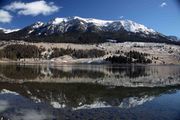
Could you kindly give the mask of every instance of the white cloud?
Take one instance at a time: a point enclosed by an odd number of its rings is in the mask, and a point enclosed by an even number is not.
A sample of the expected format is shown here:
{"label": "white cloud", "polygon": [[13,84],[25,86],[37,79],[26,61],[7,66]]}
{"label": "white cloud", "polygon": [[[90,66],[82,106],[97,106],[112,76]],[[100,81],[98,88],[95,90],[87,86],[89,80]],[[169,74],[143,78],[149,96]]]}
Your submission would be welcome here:
{"label": "white cloud", "polygon": [[161,3],[160,7],[162,7],[162,8],[167,6],[167,4],[168,3],[165,2]]}
{"label": "white cloud", "polygon": [[1,10],[0,8],[0,22],[3,23],[7,23],[11,22],[12,18],[13,18],[10,14],[10,13],[4,10]]}
{"label": "white cloud", "polygon": [[5,6],[4,9],[12,11],[17,11],[18,14],[23,15],[29,15],[36,16],[41,14],[44,15],[49,15],[53,13],[58,11],[59,9],[60,8],[55,5],[54,6],[54,2],[51,2],[47,3],[46,1],[42,0],[39,1],[36,1],[27,3],[19,2],[14,2],[9,5]]}
{"label": "white cloud", "polygon": [[125,16],[120,16],[120,19],[123,19],[124,17]]}

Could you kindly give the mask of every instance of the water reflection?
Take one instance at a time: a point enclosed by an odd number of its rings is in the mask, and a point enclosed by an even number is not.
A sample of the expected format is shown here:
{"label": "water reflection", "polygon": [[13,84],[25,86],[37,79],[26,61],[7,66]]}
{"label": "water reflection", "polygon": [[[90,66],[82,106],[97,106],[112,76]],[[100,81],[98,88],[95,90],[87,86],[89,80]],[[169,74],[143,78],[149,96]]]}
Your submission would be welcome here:
{"label": "water reflection", "polygon": [[68,83],[97,83],[103,85],[114,86],[137,87],[154,87],[174,85],[180,84],[180,66],[170,65],[172,66],[159,66],[127,65],[120,66],[100,65],[72,65],[56,66],[46,65],[48,66],[42,65],[44,66],[38,65],[0,65],[0,81],[7,82],[7,81],[14,82],[31,82],[29,81],[38,82],[45,82]]}
{"label": "water reflection", "polygon": [[[161,88],[127,88],[123,87],[109,88],[104,86],[91,84],[58,84],[35,83],[17,84],[1,83],[1,95],[5,95],[5,93],[16,95],[21,95],[27,98],[31,99],[36,102],[47,102],[52,105],[54,105],[58,103],[59,107],[57,106],[55,107],[61,108],[65,108],[75,109],[80,107],[97,103],[97,104],[100,103],[105,106],[108,107],[116,106],[124,108],[136,107],[134,106],[138,105],[143,104],[143,100],[145,102],[151,100],[156,96],[160,95],[161,93],[165,93],[169,91],[170,90],[174,89],[173,87]],[[4,87],[6,86],[11,86],[9,87]],[[178,88],[177,86],[176,89]],[[131,102],[133,101],[134,103]]]}
{"label": "water reflection", "polygon": [[180,89],[180,87],[171,87],[149,88],[132,88],[122,87],[108,88],[110,87],[94,84],[84,84],[80,83],[78,84],[74,83],[70,84],[65,84],[61,83],[57,84],[51,83],[25,83],[21,84],[11,83],[1,83],[0,86],[0,112],[2,116],[9,118],[17,120],[29,120],[34,119],[38,120],[51,119],[65,119],[66,116],[72,117],[73,113],[80,111],[77,115],[88,112],[85,110],[102,109],[109,108],[113,109],[117,109],[124,111],[133,109],[142,106],[146,103],[150,103],[152,101],[157,97],[159,97],[164,94],[170,95],[176,93],[176,90]]}
{"label": "water reflection", "polygon": [[179,114],[180,108],[179,109],[180,103],[180,66],[170,65],[172,66],[154,66],[132,65],[134,66],[126,65],[119,66],[99,65],[66,65],[60,66],[42,65],[4,65],[0,65],[0,114],[4,119],[17,120],[63,120],[68,119],[72,120],[97,119],[139,119],[157,119],[162,118],[171,120],[180,118]]}

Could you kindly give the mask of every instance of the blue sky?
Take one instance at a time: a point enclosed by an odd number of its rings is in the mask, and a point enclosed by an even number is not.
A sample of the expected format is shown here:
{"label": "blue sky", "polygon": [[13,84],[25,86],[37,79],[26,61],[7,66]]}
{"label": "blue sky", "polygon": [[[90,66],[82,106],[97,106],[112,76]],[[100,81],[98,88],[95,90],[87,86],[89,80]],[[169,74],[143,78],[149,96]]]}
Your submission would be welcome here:
{"label": "blue sky", "polygon": [[[37,21],[41,21],[46,22],[56,17],[81,16],[79,17],[94,18],[112,20],[116,20],[121,18],[125,19],[129,19],[139,23],[143,24],[148,27],[152,28],[158,31],[167,35],[175,35],[180,37],[180,11],[177,0],[16,0],[0,0],[0,27],[9,28],[22,28],[33,23]],[[36,3],[37,4],[31,4]]]}

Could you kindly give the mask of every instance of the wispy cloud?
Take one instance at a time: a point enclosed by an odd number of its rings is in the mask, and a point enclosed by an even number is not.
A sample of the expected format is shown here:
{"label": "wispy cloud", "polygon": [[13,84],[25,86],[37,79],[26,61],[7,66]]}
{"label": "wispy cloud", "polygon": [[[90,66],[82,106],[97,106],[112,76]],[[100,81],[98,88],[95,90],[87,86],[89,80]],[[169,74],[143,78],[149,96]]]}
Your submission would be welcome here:
{"label": "wispy cloud", "polygon": [[123,19],[124,17],[125,16],[120,16],[120,19]]}
{"label": "wispy cloud", "polygon": [[36,16],[41,14],[42,15],[49,15],[53,13],[58,11],[59,9],[60,8],[53,3],[55,2],[51,2],[47,3],[46,1],[42,0],[38,1],[36,1],[27,3],[21,2],[14,2],[9,5],[5,6],[4,9],[12,11],[17,11],[18,14],[23,15],[29,15]]}
{"label": "wispy cloud", "polygon": [[4,10],[1,10],[0,8],[0,22],[3,23],[7,23],[11,22],[12,18],[13,18],[10,14],[10,13]]}
{"label": "wispy cloud", "polygon": [[167,6],[167,4],[168,3],[165,2],[161,3],[160,7],[162,7],[162,8]]}

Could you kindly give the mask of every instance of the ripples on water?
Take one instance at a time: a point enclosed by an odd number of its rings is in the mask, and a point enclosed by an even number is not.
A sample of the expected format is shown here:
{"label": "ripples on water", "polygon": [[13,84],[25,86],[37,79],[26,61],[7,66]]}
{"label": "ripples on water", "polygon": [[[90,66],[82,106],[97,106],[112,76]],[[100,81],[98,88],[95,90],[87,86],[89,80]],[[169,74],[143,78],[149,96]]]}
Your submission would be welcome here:
{"label": "ripples on water", "polygon": [[138,119],[158,119],[162,120],[167,119],[171,120],[176,119],[180,119],[180,94],[179,90],[180,78],[180,66],[170,65],[172,66],[144,66],[132,65],[134,66],[126,65],[117,66],[101,65],[67,65],[61,66],[41,65],[0,65],[0,114],[4,119],[8,118],[12,120],[55,120],[70,119],[74,120],[79,119],[83,120],[86,119],[133,119],[131,120]]}

